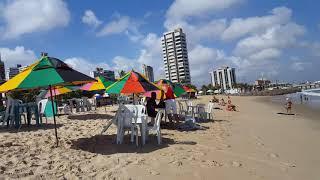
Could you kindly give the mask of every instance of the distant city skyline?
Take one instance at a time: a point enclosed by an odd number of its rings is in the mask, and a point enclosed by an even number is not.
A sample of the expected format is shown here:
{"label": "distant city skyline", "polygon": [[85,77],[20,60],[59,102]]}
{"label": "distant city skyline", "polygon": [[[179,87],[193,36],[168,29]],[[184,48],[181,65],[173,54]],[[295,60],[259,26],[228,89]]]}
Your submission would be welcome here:
{"label": "distant city skyline", "polygon": [[[6,68],[15,66],[17,64],[28,65],[39,59],[40,52],[48,52],[51,56],[59,58],[78,70],[89,75],[96,67],[100,67],[117,72],[121,70],[127,71],[134,69],[142,72],[142,63],[153,67],[155,79],[165,78],[165,70],[163,66],[161,39],[163,33],[181,27],[187,35],[188,56],[192,83],[199,86],[210,83],[209,72],[224,65],[236,68],[238,82],[248,82],[252,83],[263,74],[266,79],[293,82],[314,81],[319,80],[320,52],[320,14],[318,13],[319,1],[306,1],[272,0],[268,1],[250,0],[198,0],[195,6],[194,1],[186,0],[151,1],[143,0],[138,3],[134,1],[116,1],[82,2],[59,0],[30,0],[26,1],[20,0],[2,1],[0,3],[0,52]],[[46,7],[51,7],[50,11],[45,11]]]}

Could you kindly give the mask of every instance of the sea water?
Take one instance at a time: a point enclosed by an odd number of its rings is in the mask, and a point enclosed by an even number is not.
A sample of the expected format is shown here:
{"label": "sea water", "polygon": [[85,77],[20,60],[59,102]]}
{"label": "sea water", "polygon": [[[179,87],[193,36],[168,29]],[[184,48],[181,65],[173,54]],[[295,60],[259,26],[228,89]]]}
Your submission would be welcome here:
{"label": "sea water", "polygon": [[272,99],[272,101],[279,102],[285,104],[286,102],[286,98],[290,98],[290,99],[293,103],[294,104],[302,104],[310,108],[320,110],[320,89],[309,89],[311,90],[306,90],[304,91],[291,94],[284,95],[278,96],[274,96]]}

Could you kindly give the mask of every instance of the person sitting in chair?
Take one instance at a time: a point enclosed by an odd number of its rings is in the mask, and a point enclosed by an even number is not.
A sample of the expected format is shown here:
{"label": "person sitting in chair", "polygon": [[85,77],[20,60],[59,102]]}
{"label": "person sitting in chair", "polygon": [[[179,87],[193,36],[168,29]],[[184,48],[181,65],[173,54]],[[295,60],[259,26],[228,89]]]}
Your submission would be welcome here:
{"label": "person sitting in chair", "polygon": [[151,95],[151,99],[150,97],[147,101],[146,108],[148,116],[151,117],[151,123],[154,124],[154,121],[157,114],[156,108],[159,108],[159,106],[156,102],[156,92],[152,92]]}

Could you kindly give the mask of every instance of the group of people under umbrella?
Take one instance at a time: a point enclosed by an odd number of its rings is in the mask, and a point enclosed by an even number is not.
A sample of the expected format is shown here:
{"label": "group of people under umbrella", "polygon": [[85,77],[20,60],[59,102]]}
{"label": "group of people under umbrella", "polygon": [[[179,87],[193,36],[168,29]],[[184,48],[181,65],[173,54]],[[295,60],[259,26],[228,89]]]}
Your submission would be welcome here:
{"label": "group of people under umbrella", "polygon": [[[142,94],[147,97],[153,97],[149,99],[167,99],[166,104],[168,106],[175,106],[175,103],[170,103],[170,100],[181,95],[186,92],[183,86],[178,84],[174,84],[166,80],[162,80],[157,83],[157,85],[149,81],[143,76],[137,72],[131,71],[122,77],[117,82],[108,81],[102,77],[99,77],[95,79],[75,70],[59,59],[43,55],[40,60],[29,66],[23,71],[0,86],[0,92],[4,93],[12,91],[18,91],[34,89],[48,89],[48,92],[45,97],[50,98],[53,112],[55,111],[54,96],[74,91],[79,89],[88,91],[95,90],[106,90],[107,93],[114,94]],[[58,139],[55,114],[53,116],[55,130],[56,144],[58,147]],[[176,110],[176,107],[171,108]]]}

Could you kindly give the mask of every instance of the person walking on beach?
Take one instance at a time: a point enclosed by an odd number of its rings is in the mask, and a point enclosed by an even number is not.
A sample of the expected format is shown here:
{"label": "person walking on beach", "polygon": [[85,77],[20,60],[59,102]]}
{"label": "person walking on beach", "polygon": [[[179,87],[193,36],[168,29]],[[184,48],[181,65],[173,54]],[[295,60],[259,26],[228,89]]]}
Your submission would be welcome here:
{"label": "person walking on beach", "polygon": [[292,104],[292,100],[291,102],[290,98],[286,98],[286,102],[285,107],[286,107],[287,113],[288,115],[290,113],[291,115]]}

